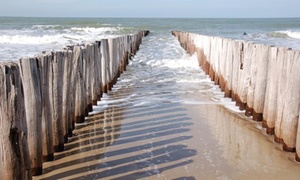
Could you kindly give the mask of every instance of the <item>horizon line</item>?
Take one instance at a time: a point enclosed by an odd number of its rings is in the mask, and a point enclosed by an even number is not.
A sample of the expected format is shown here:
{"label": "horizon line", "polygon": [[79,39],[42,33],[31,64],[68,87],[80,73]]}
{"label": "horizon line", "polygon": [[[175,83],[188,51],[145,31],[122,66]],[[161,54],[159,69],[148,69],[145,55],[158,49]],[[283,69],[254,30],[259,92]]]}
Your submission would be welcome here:
{"label": "horizon line", "polygon": [[93,16],[16,16],[4,15],[0,15],[0,17],[4,17],[21,18],[111,18],[128,19],[132,18],[133,19],[275,19],[294,18],[300,18],[300,17],[132,17],[134,16],[127,17],[109,16],[97,16],[99,17]]}

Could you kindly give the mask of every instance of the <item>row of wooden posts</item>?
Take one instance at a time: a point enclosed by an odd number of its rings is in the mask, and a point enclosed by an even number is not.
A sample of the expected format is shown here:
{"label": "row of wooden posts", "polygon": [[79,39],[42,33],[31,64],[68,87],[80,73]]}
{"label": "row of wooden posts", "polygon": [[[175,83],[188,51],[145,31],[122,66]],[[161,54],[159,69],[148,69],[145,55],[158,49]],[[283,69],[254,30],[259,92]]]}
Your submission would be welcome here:
{"label": "row of wooden posts", "polygon": [[172,31],[172,34],[177,37],[182,47],[190,54],[197,54],[199,64],[210,77],[225,93],[225,97],[228,97],[235,101],[240,110],[245,110],[245,115],[251,117],[255,121],[262,121],[262,126],[266,129],[266,133],[270,135],[274,135],[274,141],[282,144],[283,150],[290,152],[296,152],[295,159],[300,162],[300,123],[298,124],[299,119],[300,101],[300,51],[274,46],[223,38],[206,36],[187,32]]}
{"label": "row of wooden posts", "polygon": [[75,127],[75,123],[80,123],[84,122],[85,118],[101,98],[102,94],[110,90],[121,73],[126,70],[126,66],[131,56],[135,54],[139,47],[142,41],[142,37],[148,35],[149,31],[142,31],[135,34],[100,40],[90,44],[82,45],[69,46],[60,51],[54,51],[41,54],[31,58],[23,58],[18,61],[12,62],[0,62],[0,94],[1,98],[0,105],[0,155],[1,159],[0,168],[0,179],[16,179],[21,180],[31,179],[33,175],[38,175],[42,173],[43,169],[43,162],[54,160],[54,152],[59,152],[64,150],[64,145],[72,134]]}

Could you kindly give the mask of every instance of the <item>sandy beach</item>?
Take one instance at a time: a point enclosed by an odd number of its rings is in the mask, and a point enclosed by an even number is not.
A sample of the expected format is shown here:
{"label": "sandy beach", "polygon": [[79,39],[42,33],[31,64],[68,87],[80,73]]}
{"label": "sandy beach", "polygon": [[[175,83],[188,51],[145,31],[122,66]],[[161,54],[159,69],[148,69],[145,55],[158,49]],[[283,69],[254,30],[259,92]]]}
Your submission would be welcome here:
{"label": "sandy beach", "polygon": [[[260,179],[297,179],[299,175],[300,165],[293,161],[294,154],[283,152],[280,147],[272,141],[272,137],[265,135],[261,129],[261,124],[253,122],[244,116],[212,101],[197,104],[190,101],[181,102],[171,101],[176,98],[170,93],[161,94],[159,93],[151,95],[152,99],[164,96],[163,101],[157,101],[153,106],[139,105],[140,99],[144,98],[144,92],[140,91],[145,85],[152,86],[146,83],[136,86],[129,87],[123,82],[117,84],[115,89],[103,98],[109,106],[104,108],[103,104],[93,107],[96,111],[86,118],[86,123],[78,124],[74,133],[74,137],[70,138],[70,142],[66,144],[64,152],[55,154],[55,161],[44,163],[44,174],[33,179],[140,179]],[[188,93],[182,96],[176,96],[177,100],[181,98],[205,99],[193,93]],[[129,101],[124,101],[124,97],[129,97],[135,94]]]}

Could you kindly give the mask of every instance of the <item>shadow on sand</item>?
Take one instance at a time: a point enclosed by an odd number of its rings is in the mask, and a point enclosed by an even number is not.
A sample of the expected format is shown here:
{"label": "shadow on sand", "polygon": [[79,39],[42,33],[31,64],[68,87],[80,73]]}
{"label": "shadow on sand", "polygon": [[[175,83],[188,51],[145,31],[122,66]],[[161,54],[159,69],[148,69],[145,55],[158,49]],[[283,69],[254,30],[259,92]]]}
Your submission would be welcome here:
{"label": "shadow on sand", "polygon": [[[84,124],[79,124],[74,131],[74,135],[65,146],[65,151],[60,153],[55,153],[55,161],[45,163],[44,174],[34,178],[47,180],[63,178],[78,179],[96,179],[100,178],[115,179],[134,179],[152,176],[157,176],[164,171],[186,165],[192,162],[191,157],[197,154],[196,150],[190,149],[182,142],[193,137],[186,134],[190,131],[189,126],[194,125],[186,115],[184,111],[186,110],[177,103],[167,103],[153,107],[120,107],[113,105],[99,113],[88,116]],[[194,179],[191,177],[185,177],[184,179]]]}

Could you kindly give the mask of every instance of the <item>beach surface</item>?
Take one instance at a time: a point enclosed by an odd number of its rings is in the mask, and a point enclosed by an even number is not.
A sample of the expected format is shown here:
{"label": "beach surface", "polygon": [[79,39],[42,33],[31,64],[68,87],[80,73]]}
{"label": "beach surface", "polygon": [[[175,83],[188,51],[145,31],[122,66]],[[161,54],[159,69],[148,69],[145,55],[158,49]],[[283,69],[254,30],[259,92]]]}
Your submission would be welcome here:
{"label": "beach surface", "polygon": [[[283,152],[279,145],[275,144],[270,137],[260,131],[261,124],[252,122],[241,114],[228,109],[221,105],[211,103],[197,104],[173,102],[165,100],[156,102],[156,105],[149,106],[139,105],[133,106],[128,104],[137,104],[144,94],[136,89],[126,89],[124,84],[118,89],[111,92],[105,98],[110,106],[87,117],[84,124],[77,125],[74,135],[66,145],[64,151],[55,155],[55,161],[44,163],[44,174],[33,179],[185,179],[189,180],[198,179],[298,179],[300,171],[300,165],[293,161],[294,154]],[[129,102],[119,101],[125,96],[130,96],[134,90],[138,95]],[[171,96],[167,94],[158,94],[152,97]]]}

